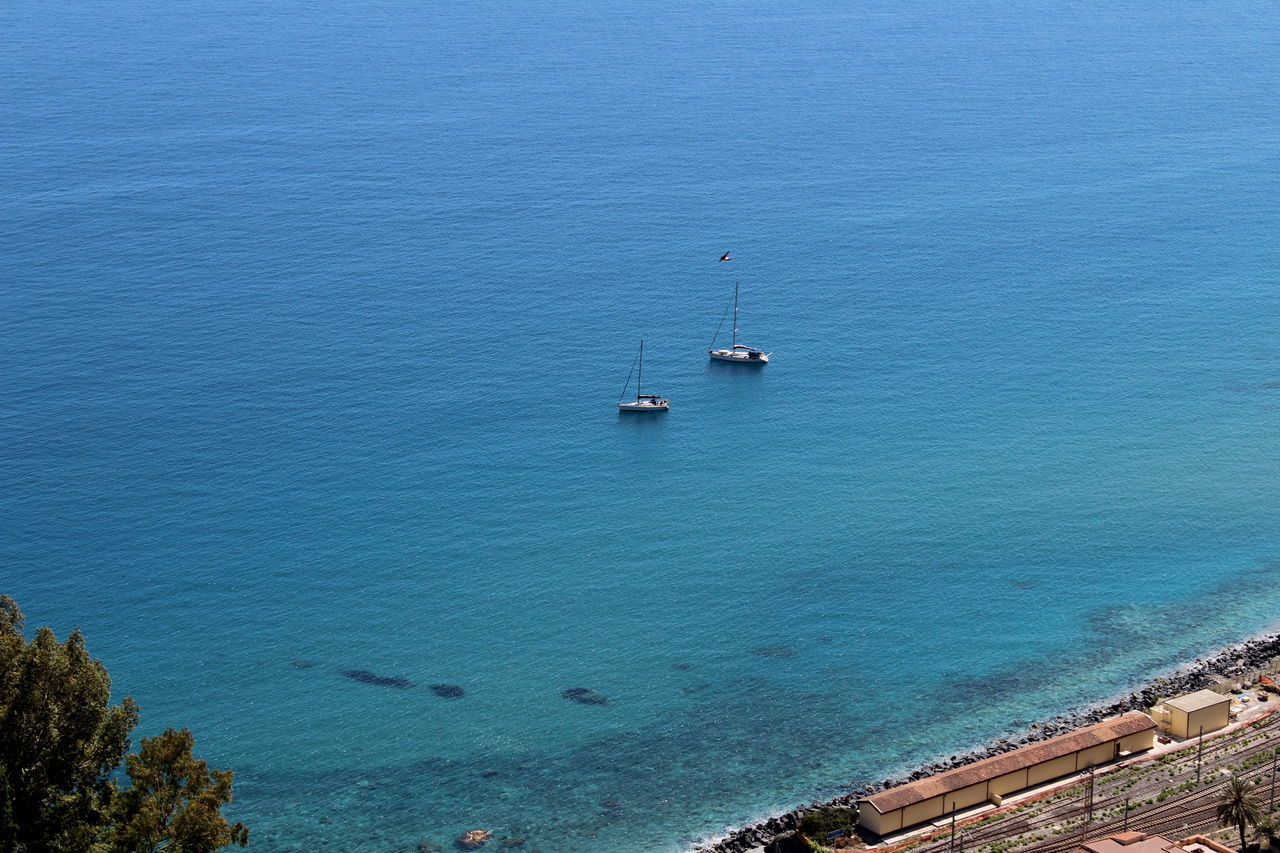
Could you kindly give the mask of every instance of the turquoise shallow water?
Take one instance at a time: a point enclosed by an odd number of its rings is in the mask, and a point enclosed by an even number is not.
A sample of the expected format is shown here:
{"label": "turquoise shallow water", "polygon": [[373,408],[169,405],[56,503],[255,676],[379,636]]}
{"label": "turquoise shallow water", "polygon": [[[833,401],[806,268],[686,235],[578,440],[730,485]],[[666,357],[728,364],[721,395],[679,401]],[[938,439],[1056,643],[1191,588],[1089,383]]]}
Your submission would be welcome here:
{"label": "turquoise shallow water", "polygon": [[[1279,414],[1277,19],[1258,3],[833,3],[430,3],[44,2],[2,6],[0,169],[2,589],[60,634],[80,624],[124,693],[143,704],[143,733],[188,724],[210,762],[237,770],[235,813],[262,851],[405,850],[479,826],[529,838],[529,851],[678,850],[707,835],[1130,688],[1151,673],[1275,624],[1280,592],[1275,440]],[[704,351],[736,279],[743,281],[742,337],[777,353],[761,372],[707,364]],[[673,401],[660,419],[620,418],[612,409],[641,335],[647,339],[646,384]],[[404,691],[343,678],[353,668],[416,681]],[[608,706],[571,704],[560,693],[578,686],[609,696]],[[461,699],[435,697],[431,683],[462,685]]]}

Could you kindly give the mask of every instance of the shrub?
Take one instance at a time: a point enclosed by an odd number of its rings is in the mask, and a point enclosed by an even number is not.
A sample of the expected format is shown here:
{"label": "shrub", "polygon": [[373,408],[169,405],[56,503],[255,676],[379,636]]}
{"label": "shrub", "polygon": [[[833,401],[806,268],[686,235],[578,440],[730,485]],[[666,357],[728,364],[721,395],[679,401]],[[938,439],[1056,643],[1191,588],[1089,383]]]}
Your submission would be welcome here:
{"label": "shrub", "polygon": [[851,831],[857,822],[858,812],[855,807],[823,806],[815,811],[805,814],[801,819],[800,828],[805,835],[820,841],[825,840],[828,833],[838,830]]}

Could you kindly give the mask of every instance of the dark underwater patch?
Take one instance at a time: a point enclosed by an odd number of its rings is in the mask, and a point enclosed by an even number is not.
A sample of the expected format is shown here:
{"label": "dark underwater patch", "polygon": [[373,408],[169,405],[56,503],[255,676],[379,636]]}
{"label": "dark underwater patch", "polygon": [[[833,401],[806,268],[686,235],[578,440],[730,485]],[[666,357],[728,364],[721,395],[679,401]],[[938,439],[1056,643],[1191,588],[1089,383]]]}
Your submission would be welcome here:
{"label": "dark underwater patch", "polygon": [[401,677],[387,676],[381,676],[367,670],[359,669],[341,670],[342,675],[358,682],[371,685],[391,687],[402,689],[412,687],[414,682]]}
{"label": "dark underwater patch", "polygon": [[437,696],[444,698],[459,698],[465,696],[465,690],[461,687],[456,685],[440,683],[429,685],[429,689]]}
{"label": "dark underwater patch", "polygon": [[562,692],[562,697],[569,700],[582,704],[595,705],[607,705],[609,701],[607,697],[591,689],[577,687],[579,688],[568,688]]}

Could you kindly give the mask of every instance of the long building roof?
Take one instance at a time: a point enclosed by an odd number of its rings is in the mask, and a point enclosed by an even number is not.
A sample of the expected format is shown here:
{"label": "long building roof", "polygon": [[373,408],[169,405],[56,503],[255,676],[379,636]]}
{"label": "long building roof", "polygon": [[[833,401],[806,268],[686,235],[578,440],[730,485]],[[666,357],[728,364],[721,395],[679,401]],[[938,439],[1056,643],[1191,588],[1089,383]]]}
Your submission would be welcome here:
{"label": "long building roof", "polygon": [[1155,724],[1149,716],[1139,712],[1133,712],[989,758],[875,794],[860,801],[869,804],[882,814],[949,793],[1032,766],[1065,756],[1133,734],[1155,728]]}

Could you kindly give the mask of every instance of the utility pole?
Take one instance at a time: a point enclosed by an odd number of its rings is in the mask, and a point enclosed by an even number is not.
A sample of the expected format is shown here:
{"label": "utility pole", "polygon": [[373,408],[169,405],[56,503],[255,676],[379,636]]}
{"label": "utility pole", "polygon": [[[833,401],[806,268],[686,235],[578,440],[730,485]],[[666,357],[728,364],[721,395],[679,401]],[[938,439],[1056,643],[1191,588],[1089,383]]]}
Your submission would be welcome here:
{"label": "utility pole", "polygon": [[[1085,815],[1080,822],[1079,831],[1079,838],[1082,845],[1091,825],[1091,818],[1089,814],[1091,810],[1092,792],[1085,784],[1085,793],[1089,801],[1083,808]],[[1092,766],[1088,769],[1092,772]]]}
{"label": "utility pole", "polygon": [[951,824],[951,836],[949,840],[948,850],[954,850],[956,837],[956,818],[955,803],[953,799],[952,803]]}
{"label": "utility pole", "polygon": [[1276,782],[1276,773],[1277,757],[1280,756],[1280,747],[1273,749],[1273,762],[1271,778],[1271,786],[1268,810],[1274,811],[1275,792]]}
{"label": "utility pole", "polygon": [[1094,766],[1090,766],[1088,772],[1089,772],[1088,793],[1088,802],[1086,822],[1090,825],[1093,821],[1094,790],[1095,784]]}
{"label": "utility pole", "polygon": [[1197,752],[1196,771],[1196,784],[1199,784],[1201,780],[1201,760],[1203,744],[1203,724],[1199,728],[1199,736]]}

